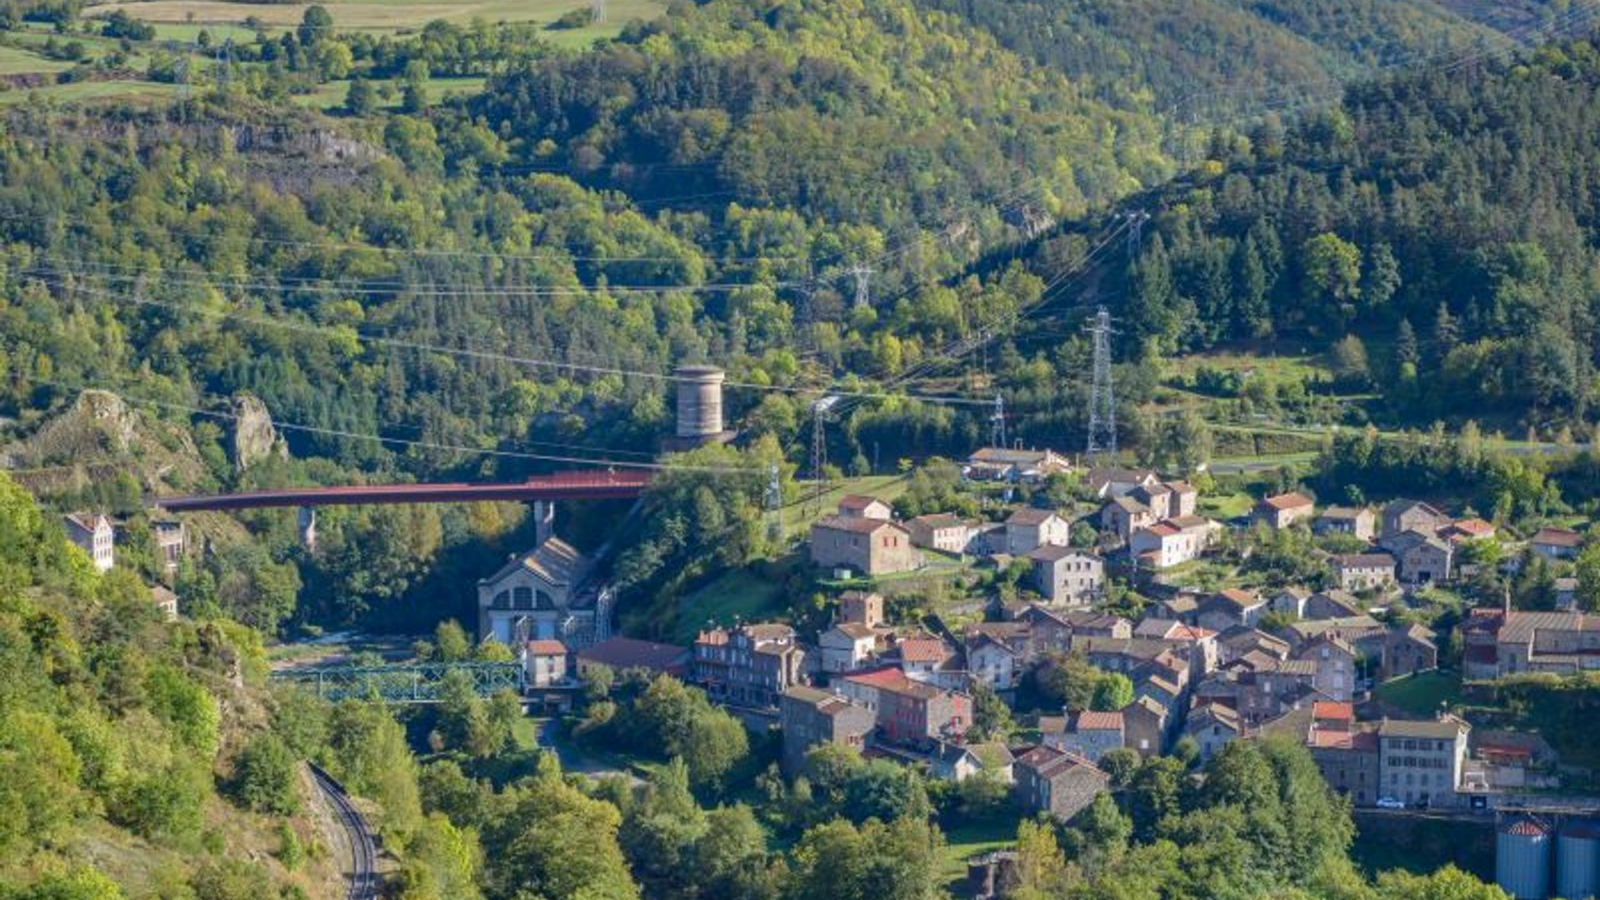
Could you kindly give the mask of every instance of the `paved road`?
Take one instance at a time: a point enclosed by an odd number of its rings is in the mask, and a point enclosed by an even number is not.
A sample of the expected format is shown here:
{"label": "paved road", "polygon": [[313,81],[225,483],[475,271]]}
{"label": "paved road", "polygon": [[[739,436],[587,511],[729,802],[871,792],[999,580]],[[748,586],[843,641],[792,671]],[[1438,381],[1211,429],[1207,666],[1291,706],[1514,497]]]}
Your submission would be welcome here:
{"label": "paved road", "polygon": [[313,763],[310,767],[319,789],[337,814],[346,833],[351,854],[347,900],[377,900],[376,846],[370,827],[338,782]]}

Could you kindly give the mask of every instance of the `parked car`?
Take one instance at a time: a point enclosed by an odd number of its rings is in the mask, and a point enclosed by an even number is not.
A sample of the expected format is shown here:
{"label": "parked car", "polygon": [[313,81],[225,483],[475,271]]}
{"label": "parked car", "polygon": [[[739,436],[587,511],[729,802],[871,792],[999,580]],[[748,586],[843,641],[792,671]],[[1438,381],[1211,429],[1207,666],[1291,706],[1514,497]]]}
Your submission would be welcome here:
{"label": "parked car", "polygon": [[1385,796],[1377,799],[1376,804],[1376,808],[1391,810],[1403,810],[1405,806],[1404,802],[1394,797]]}

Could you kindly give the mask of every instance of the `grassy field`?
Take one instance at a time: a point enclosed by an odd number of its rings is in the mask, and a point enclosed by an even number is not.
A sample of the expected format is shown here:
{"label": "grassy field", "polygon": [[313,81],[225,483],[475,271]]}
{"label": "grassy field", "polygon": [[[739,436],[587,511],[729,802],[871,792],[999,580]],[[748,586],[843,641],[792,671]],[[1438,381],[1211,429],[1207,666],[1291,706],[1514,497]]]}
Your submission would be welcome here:
{"label": "grassy field", "polygon": [[1442,704],[1457,706],[1461,701],[1459,677],[1439,672],[1428,672],[1389,681],[1377,686],[1376,693],[1380,701],[1415,715],[1424,716],[1437,712]]}
{"label": "grassy field", "polygon": [[125,102],[152,102],[173,97],[176,93],[176,85],[139,81],[93,81],[56,85],[35,89],[0,92],[0,105],[12,105],[24,103],[32,97],[60,102],[72,102],[113,99]]}
{"label": "grassy field", "polygon": [[[574,10],[590,8],[586,0],[336,0],[322,5],[332,16],[336,29],[394,31],[418,28],[435,19],[465,24],[477,18],[492,23],[534,22],[547,24]],[[95,6],[85,15],[102,16],[123,8],[136,18],[160,26],[200,26],[229,25],[244,28],[246,18],[252,18],[268,29],[290,29],[299,23],[306,7],[296,4],[256,4],[211,0],[152,0],[148,2],[119,2]],[[656,17],[666,8],[663,0],[608,0],[605,22],[576,29],[550,33],[553,39],[564,43],[613,36],[630,19]],[[180,39],[177,31],[160,35]]]}
{"label": "grassy field", "polygon": [[1011,847],[1016,843],[1017,825],[1015,817],[1002,817],[964,822],[946,833],[946,844],[942,856],[942,876],[951,881],[966,876],[966,860],[975,855]]}
{"label": "grassy field", "polygon": [[726,625],[737,619],[743,621],[766,620],[781,616],[788,612],[783,595],[783,582],[793,561],[782,561],[768,565],[756,564],[750,568],[730,570],[682,599],[678,614],[676,630],[672,636],[674,642],[684,644],[692,642],[697,632],[711,623]]}
{"label": "grassy field", "polygon": [[18,48],[0,45],[0,75],[11,75],[41,73],[55,73],[71,68],[71,63],[48,59],[37,54]]}
{"label": "grassy field", "polygon": [[[870,476],[846,479],[839,482],[821,498],[822,516],[835,513],[839,499],[850,494],[861,494],[870,495],[890,503],[906,491],[907,481],[904,476],[894,475],[890,476]],[[782,523],[785,533],[791,535],[803,534],[816,518],[806,510],[806,504],[798,503],[786,507],[782,514]],[[801,490],[809,492],[811,486],[807,483],[801,485]]]}

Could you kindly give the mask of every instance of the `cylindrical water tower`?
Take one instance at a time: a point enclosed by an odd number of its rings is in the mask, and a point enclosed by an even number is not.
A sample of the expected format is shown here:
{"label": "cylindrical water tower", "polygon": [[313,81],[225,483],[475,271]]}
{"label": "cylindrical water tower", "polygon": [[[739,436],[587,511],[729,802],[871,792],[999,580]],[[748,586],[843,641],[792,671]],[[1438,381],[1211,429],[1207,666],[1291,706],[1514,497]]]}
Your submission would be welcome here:
{"label": "cylindrical water tower", "polygon": [[1516,900],[1544,900],[1550,896],[1553,835],[1546,825],[1529,818],[1518,818],[1506,822],[1499,828],[1496,838],[1496,883]]}
{"label": "cylindrical water tower", "polygon": [[1600,896],[1600,821],[1578,820],[1566,824],[1560,829],[1557,840],[1556,895],[1569,900],[1586,900]]}
{"label": "cylindrical water tower", "polygon": [[683,365],[675,370],[674,377],[677,383],[677,397],[676,446],[684,449],[725,440],[727,436],[724,429],[722,387],[726,376],[722,368],[706,365]]}

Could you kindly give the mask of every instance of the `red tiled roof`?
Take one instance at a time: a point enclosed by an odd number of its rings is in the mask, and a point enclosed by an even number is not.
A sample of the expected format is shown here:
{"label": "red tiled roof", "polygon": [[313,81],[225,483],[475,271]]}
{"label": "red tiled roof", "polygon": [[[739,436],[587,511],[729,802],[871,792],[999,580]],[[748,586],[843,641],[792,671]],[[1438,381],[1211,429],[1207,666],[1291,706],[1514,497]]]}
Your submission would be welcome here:
{"label": "red tiled roof", "polygon": [[1583,537],[1577,532],[1565,529],[1547,527],[1542,529],[1532,538],[1531,543],[1541,545],[1570,548],[1580,546]]}
{"label": "red tiled roof", "polygon": [[1121,731],[1124,727],[1123,714],[1119,711],[1104,712],[1098,711],[1084,711],[1077,714],[1076,727],[1077,731],[1096,730],[1112,730]]}
{"label": "red tiled roof", "polygon": [[1313,718],[1320,720],[1354,721],[1354,709],[1353,704],[1346,702],[1317,701],[1313,705]]}
{"label": "red tiled roof", "polygon": [[1267,497],[1261,501],[1262,505],[1280,510],[1298,508],[1314,505],[1312,500],[1304,495],[1297,492],[1289,493]]}
{"label": "red tiled roof", "polygon": [[677,645],[663,644],[622,637],[614,637],[578,651],[577,656],[580,660],[597,663],[615,668],[643,668],[668,671],[683,665],[689,652],[686,648]]}
{"label": "red tiled roof", "polygon": [[838,508],[843,509],[864,509],[872,504],[881,502],[877,498],[865,495],[846,495],[839,500]]}
{"label": "red tiled roof", "polygon": [[1477,537],[1482,537],[1494,534],[1496,530],[1494,525],[1480,518],[1469,518],[1454,522],[1450,527],[1460,532]]}
{"label": "red tiled roof", "polygon": [[935,638],[917,638],[913,639],[902,640],[898,645],[899,656],[903,661],[912,662],[938,662],[952,655],[952,651],[942,640]]}
{"label": "red tiled roof", "polygon": [[890,528],[901,531],[905,530],[898,525],[887,520],[866,518],[853,518],[838,516],[829,516],[818,520],[812,528],[826,529],[864,534],[870,534],[884,528]]}
{"label": "red tiled roof", "polygon": [[527,649],[530,654],[541,656],[550,656],[563,655],[567,654],[567,647],[559,640],[531,640],[527,642]]}

